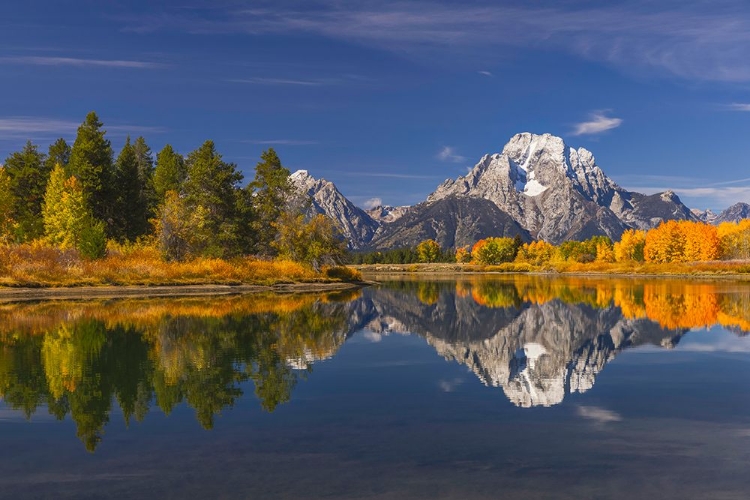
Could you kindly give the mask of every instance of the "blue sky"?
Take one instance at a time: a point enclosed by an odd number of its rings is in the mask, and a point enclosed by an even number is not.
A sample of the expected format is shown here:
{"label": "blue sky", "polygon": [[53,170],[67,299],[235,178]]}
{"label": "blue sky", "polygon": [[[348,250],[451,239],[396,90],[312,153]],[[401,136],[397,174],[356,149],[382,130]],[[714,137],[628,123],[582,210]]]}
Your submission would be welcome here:
{"label": "blue sky", "polygon": [[0,4],[0,159],[30,139],[46,148],[56,137],[74,138],[76,128],[90,109],[98,112],[117,150],[129,135],[144,135],[155,152],[168,142],[184,154],[212,138],[225,158],[238,164],[249,179],[262,150],[273,146],[289,170],[304,169],[336,183],[341,191],[361,206],[378,199],[387,204],[410,204],[423,200],[442,180],[464,174],[485,153],[499,152],[513,134],[525,131],[561,135],[570,146],[590,148],[606,173],[622,186],[650,193],[673,188],[690,207],[720,209],[738,201],[750,201],[750,1],[560,1],[528,0],[517,2],[325,1],[203,1],[30,0]]}

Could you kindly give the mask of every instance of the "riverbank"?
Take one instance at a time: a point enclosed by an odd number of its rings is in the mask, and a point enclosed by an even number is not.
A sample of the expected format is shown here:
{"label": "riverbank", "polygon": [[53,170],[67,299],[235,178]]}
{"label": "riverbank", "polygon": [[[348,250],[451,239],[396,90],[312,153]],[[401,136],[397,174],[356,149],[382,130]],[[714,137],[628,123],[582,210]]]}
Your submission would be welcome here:
{"label": "riverbank", "polygon": [[508,263],[492,266],[458,263],[377,264],[357,265],[349,266],[365,275],[380,274],[398,274],[444,276],[487,274],[515,274],[589,276],[614,277],[652,277],[693,278],[750,280],[750,261],[712,261],[708,262],[658,264],[650,263],[630,264],[594,262],[590,263],[564,263],[536,266],[526,263]]}
{"label": "riverbank", "polygon": [[223,285],[207,284],[203,285],[155,286],[91,286],[69,287],[43,287],[39,288],[17,287],[0,287],[0,303],[9,302],[67,299],[68,300],[102,298],[144,297],[174,297],[230,295],[273,292],[286,294],[295,293],[333,292],[357,289],[367,285],[367,282],[319,282],[315,283],[280,283],[272,285]]}

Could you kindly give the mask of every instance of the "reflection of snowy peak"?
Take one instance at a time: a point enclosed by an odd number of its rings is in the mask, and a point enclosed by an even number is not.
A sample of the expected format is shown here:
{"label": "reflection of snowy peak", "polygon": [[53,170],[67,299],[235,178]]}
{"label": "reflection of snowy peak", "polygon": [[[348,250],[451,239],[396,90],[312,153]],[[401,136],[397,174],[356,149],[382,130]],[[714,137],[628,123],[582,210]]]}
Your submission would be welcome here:
{"label": "reflection of snowy peak", "polygon": [[442,294],[436,303],[427,305],[419,301],[415,295],[381,288],[367,291],[365,295],[372,312],[363,323],[353,329],[372,326],[382,331],[420,334],[442,357],[467,365],[485,385],[501,388],[512,403],[520,407],[549,406],[560,403],[567,393],[584,392],[592,388],[599,372],[620,350],[641,344],[674,345],[684,331],[667,331],[647,319],[630,320],[623,318],[619,309],[614,306],[602,309],[554,300],[540,304],[520,304],[518,308],[487,308],[479,305],[470,297],[459,297],[451,292]]}

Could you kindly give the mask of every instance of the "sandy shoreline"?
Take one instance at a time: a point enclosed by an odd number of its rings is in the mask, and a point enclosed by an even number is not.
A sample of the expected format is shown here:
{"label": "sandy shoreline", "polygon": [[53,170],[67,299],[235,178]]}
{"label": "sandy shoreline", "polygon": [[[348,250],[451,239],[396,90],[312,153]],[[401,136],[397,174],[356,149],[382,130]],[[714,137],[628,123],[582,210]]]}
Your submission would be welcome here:
{"label": "sandy shoreline", "polygon": [[331,282],[333,283],[294,283],[270,285],[180,285],[150,286],[100,286],[27,288],[23,287],[0,287],[0,302],[13,302],[31,300],[73,299],[135,297],[170,297],[212,295],[227,295],[270,292],[277,293],[296,293],[329,292],[354,289],[368,285],[366,283]]}

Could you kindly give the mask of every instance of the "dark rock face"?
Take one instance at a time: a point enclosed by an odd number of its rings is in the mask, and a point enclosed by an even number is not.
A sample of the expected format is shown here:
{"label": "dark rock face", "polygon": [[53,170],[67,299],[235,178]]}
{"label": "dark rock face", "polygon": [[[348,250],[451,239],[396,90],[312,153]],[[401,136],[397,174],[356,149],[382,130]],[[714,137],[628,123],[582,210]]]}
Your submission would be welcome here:
{"label": "dark rock face", "polygon": [[382,231],[372,243],[372,248],[383,249],[414,246],[427,239],[432,239],[438,242],[442,248],[456,248],[472,244],[481,239],[489,236],[506,237],[520,236],[525,241],[530,241],[530,235],[509,215],[501,210],[493,203],[488,200],[460,197],[448,197],[432,203],[422,203],[412,207],[402,217],[391,223],[383,226]]}

